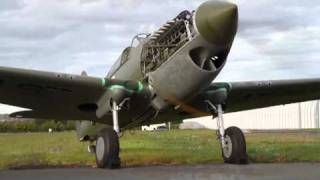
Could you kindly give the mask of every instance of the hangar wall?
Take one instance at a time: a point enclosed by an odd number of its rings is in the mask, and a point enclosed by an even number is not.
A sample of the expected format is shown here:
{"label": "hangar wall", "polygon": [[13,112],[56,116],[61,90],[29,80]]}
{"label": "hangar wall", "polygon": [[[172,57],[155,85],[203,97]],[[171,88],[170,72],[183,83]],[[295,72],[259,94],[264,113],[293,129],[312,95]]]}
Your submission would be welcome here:
{"label": "hangar wall", "polygon": [[[246,111],[226,114],[224,115],[225,123],[225,127],[237,126],[243,129],[297,129],[316,128],[320,128],[320,100],[318,101],[312,101],[300,103],[285,105],[277,106],[266,108]],[[211,117],[206,117],[202,118],[191,119],[185,120],[182,126],[193,126],[192,123],[196,127],[203,126],[207,128],[213,129],[217,129],[216,121],[211,119]]]}

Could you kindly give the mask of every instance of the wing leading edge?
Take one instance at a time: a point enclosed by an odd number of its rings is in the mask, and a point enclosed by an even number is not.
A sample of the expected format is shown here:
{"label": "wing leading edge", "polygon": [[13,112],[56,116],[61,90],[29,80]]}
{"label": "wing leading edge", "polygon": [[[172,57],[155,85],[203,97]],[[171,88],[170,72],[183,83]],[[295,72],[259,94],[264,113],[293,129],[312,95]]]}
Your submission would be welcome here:
{"label": "wing leading edge", "polygon": [[127,81],[116,80],[104,78],[97,78],[93,77],[40,71],[4,67],[0,67],[0,103],[26,108],[31,110],[11,114],[15,116],[27,118],[35,118],[75,120],[97,120],[96,112],[98,108],[98,102],[106,92],[116,86],[131,84]]}
{"label": "wing leading edge", "polygon": [[226,90],[225,111],[228,112],[234,112],[274,106],[299,102],[320,99],[320,78],[317,79],[310,79],[288,80],[260,81],[256,81],[224,83],[213,83],[197,97],[191,102],[192,106],[197,108],[202,111],[207,111],[207,107],[204,101],[216,98],[214,92],[221,90]]}

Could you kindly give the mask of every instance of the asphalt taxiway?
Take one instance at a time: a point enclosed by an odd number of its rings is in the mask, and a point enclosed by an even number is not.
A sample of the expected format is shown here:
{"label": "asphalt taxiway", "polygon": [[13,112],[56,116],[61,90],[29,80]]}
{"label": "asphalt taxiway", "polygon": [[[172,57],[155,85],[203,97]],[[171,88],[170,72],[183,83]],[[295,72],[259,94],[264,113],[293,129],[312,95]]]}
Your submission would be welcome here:
{"label": "asphalt taxiway", "polygon": [[18,179],[29,180],[35,180],[39,179],[46,180],[54,180],[58,179],[69,180],[73,179],[76,180],[103,180],[107,179],[118,180],[127,179],[134,180],[153,179],[151,180],[170,179],[177,180],[181,179],[185,180],[192,179],[207,179],[222,180],[226,179],[231,180],[240,180],[244,179],[249,180],[253,179],[270,180],[268,179],[277,180],[312,180],[320,180],[320,163],[292,163],[288,164],[265,164],[235,165],[218,164],[210,165],[188,166],[160,166],[146,167],[124,168],[117,170],[109,170],[90,168],[67,168],[45,169],[16,170],[0,171],[0,180],[14,180]]}

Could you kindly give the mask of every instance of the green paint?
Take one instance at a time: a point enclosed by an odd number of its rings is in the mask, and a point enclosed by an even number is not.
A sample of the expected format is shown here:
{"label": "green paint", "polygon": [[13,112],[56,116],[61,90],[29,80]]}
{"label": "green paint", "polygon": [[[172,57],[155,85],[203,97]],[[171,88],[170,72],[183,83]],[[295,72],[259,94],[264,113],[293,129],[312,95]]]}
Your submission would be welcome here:
{"label": "green paint", "polygon": [[232,88],[232,84],[230,83],[217,83],[214,85],[218,88],[216,89],[227,89],[225,90],[230,91]]}
{"label": "green paint", "polygon": [[214,91],[217,92],[227,91],[227,89],[223,87],[224,88],[220,88],[216,90]]}
{"label": "green paint", "polygon": [[217,89],[208,91],[205,93],[209,95],[216,94],[218,92],[227,92],[226,88],[219,88]]}
{"label": "green paint", "polygon": [[106,82],[105,78],[103,78],[101,79],[102,83],[102,86],[105,87],[106,86]]}
{"label": "green paint", "polygon": [[123,90],[131,94],[134,92],[134,91],[127,88],[121,85],[113,85],[109,87],[109,90],[113,91],[116,90],[120,90],[118,89]]}
{"label": "green paint", "polygon": [[144,87],[142,83],[143,82],[138,81],[138,90],[136,91],[141,92],[142,91]]}
{"label": "green paint", "polygon": [[118,89],[129,90],[125,87],[120,85],[113,85],[109,87],[110,90],[114,90]]}
{"label": "green paint", "polygon": [[[110,89],[111,91],[119,89],[124,90],[130,93],[132,93],[136,90],[129,89],[126,87],[122,85],[113,85],[109,87],[109,91]],[[143,89],[144,88],[143,84],[139,81],[137,82],[138,88],[137,86],[136,92],[140,93]]]}

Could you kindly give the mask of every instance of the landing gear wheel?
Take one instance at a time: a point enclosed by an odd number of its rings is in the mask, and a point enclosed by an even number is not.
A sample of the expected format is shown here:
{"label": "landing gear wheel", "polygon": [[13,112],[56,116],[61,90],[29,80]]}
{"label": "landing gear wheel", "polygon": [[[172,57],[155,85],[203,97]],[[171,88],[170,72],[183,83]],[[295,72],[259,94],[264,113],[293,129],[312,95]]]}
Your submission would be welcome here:
{"label": "landing gear wheel", "polygon": [[222,147],[222,155],[225,163],[234,164],[248,164],[248,157],[246,149],[246,143],[245,138],[243,133],[239,128],[235,127],[230,127],[226,129],[224,138],[225,140],[225,145],[223,149]]}
{"label": "landing gear wheel", "polygon": [[106,168],[115,169],[120,168],[121,164],[119,156],[119,138],[117,134],[113,129],[109,128],[103,128],[98,134],[96,144],[96,149],[95,153],[96,159],[96,163],[99,168]]}

